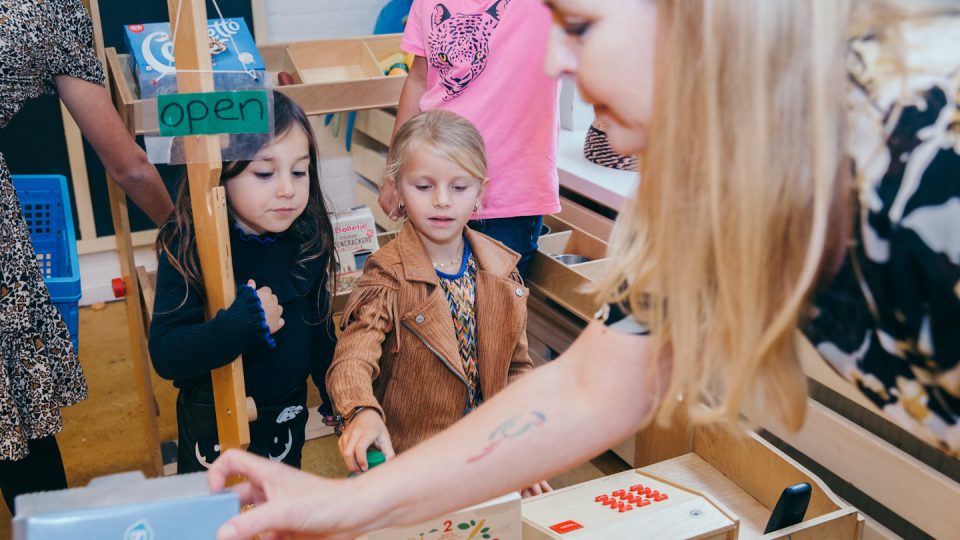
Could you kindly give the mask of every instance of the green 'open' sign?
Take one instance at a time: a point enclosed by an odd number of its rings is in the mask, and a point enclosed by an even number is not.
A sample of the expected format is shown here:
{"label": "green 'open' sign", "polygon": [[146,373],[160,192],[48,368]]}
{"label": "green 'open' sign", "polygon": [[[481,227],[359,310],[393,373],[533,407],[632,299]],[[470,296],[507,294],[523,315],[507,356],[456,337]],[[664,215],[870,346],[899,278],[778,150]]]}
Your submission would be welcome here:
{"label": "green 'open' sign", "polygon": [[267,92],[262,90],[240,91],[179,94],[163,94],[158,97],[158,112],[161,137],[245,133],[265,133],[269,132]]}

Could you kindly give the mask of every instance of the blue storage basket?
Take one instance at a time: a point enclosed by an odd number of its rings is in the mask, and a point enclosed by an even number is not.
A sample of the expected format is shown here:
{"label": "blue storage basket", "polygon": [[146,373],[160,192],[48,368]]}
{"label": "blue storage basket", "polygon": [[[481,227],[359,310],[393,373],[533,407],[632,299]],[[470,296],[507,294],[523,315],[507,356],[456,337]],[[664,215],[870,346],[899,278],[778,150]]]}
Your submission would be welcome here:
{"label": "blue storage basket", "polygon": [[78,302],[82,294],[75,232],[67,182],[63,175],[13,175],[12,179],[15,190],[23,211],[23,215],[31,234],[31,241],[42,273],[53,303],[60,311],[66,323],[75,349],[78,345],[78,329],[79,317]]}

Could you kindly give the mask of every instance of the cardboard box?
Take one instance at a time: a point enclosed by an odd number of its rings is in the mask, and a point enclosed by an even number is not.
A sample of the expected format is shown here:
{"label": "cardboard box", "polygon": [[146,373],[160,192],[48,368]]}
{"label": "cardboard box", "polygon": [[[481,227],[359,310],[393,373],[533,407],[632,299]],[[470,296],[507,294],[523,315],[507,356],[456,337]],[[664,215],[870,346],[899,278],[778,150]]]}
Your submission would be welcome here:
{"label": "cardboard box", "polygon": [[338,291],[350,289],[362,273],[364,263],[369,256],[379,248],[376,231],[376,226],[373,215],[369,207],[359,206],[348,211],[331,214],[334,230],[334,241],[338,259],[337,273]]}
{"label": "cardboard box", "polygon": [[736,539],[738,532],[738,519],[726,509],[694,490],[668,480],[632,470],[578,484],[522,501],[523,540],[584,539],[609,540],[631,540],[639,538],[667,538]]}
{"label": "cardboard box", "polygon": [[[342,313],[357,278],[352,276],[346,285],[337,284],[337,292],[334,297],[333,310],[334,314]],[[395,238],[396,233],[390,232],[386,232],[377,234],[377,241],[380,248],[384,247]]]}
{"label": "cardboard box", "polygon": [[130,472],[95,479],[86,487],[60,491],[22,495],[16,498],[17,513],[13,521],[13,540],[119,539],[126,540],[207,540],[215,537],[217,529],[229,518],[239,513],[239,499],[230,490],[210,495],[205,472],[201,473],[146,480],[140,472]]}
{"label": "cardboard box", "polygon": [[[263,89],[265,79],[265,66],[250,31],[242,18],[208,20],[208,31],[215,88],[219,90]],[[125,42],[130,55],[134,78],[139,86],[141,99],[177,91],[173,50],[168,22],[143,24],[132,24],[125,26]]]}
{"label": "cardboard box", "polygon": [[412,526],[383,529],[358,538],[357,540],[521,540],[521,501],[519,493],[515,492],[498,498]]}

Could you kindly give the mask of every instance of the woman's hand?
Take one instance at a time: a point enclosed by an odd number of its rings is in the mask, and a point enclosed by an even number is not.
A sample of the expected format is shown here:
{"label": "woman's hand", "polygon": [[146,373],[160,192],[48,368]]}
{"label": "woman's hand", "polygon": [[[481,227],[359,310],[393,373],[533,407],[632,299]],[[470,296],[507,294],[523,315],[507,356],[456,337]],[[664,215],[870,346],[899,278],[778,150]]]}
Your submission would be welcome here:
{"label": "woman's hand", "polygon": [[342,512],[342,504],[347,502],[353,491],[346,489],[347,481],[324,479],[242,451],[231,449],[218,458],[208,472],[208,481],[212,492],[223,491],[230,476],[243,476],[246,481],[231,488],[239,496],[241,505],[257,505],[253,509],[239,514],[220,527],[216,536],[217,540],[235,540],[252,538],[256,534],[266,531],[260,538],[273,539],[354,538],[346,534],[340,535],[322,534],[318,531],[338,530],[345,525],[341,519],[359,514],[362,509],[357,508],[350,512]]}
{"label": "woman's hand", "polygon": [[382,209],[392,220],[397,221],[403,217],[403,213],[400,209],[400,200],[397,188],[394,182],[390,180],[384,179],[379,191],[378,202]]}
{"label": "woman's hand", "polygon": [[395,453],[386,427],[378,412],[374,409],[363,409],[356,413],[347,425],[339,439],[338,444],[341,454],[348,469],[352,472],[362,472],[368,469],[366,454],[369,447],[373,445],[380,449],[388,460],[394,457]]}
{"label": "woman's hand", "polygon": [[264,313],[266,322],[269,328],[270,334],[274,334],[282,328],[285,323],[282,317],[283,307],[280,305],[277,297],[268,286],[257,289],[255,281],[251,279],[246,284],[252,288],[255,289],[260,301],[261,307]]}
{"label": "woman's hand", "polygon": [[531,497],[543,494],[554,490],[546,480],[541,481],[536,483],[529,487],[525,488],[521,491],[521,497],[526,498]]}

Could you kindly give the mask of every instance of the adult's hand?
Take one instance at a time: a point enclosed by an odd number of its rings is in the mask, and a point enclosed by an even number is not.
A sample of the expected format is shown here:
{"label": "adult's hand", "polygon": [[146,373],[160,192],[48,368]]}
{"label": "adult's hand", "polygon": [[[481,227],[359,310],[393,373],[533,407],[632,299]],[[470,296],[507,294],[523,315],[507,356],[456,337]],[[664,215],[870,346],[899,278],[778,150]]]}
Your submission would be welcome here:
{"label": "adult's hand", "polygon": [[171,215],[173,207],[170,197],[155,166],[149,162],[146,155],[122,123],[105,89],[99,85],[65,75],[55,77],[58,94],[76,122],[82,133],[92,146],[103,163],[108,174],[141,209],[158,225],[162,225]]}
{"label": "adult's hand", "polygon": [[390,180],[384,179],[380,188],[378,199],[378,203],[382,209],[392,220],[397,221],[404,215],[399,206],[400,200],[395,182]]}
{"label": "adult's hand", "polygon": [[324,479],[298,470],[239,450],[231,449],[218,458],[208,472],[208,480],[211,490],[216,492],[224,489],[227,479],[236,475],[245,477],[246,481],[231,488],[238,494],[242,505],[256,504],[254,509],[241,513],[222,525],[217,534],[217,540],[235,540],[251,538],[260,533],[264,539],[318,539],[353,538],[348,534],[323,534],[316,532],[343,529],[347,524],[343,522],[344,517],[362,515],[360,508],[344,513],[336,502],[343,499],[349,481]]}

